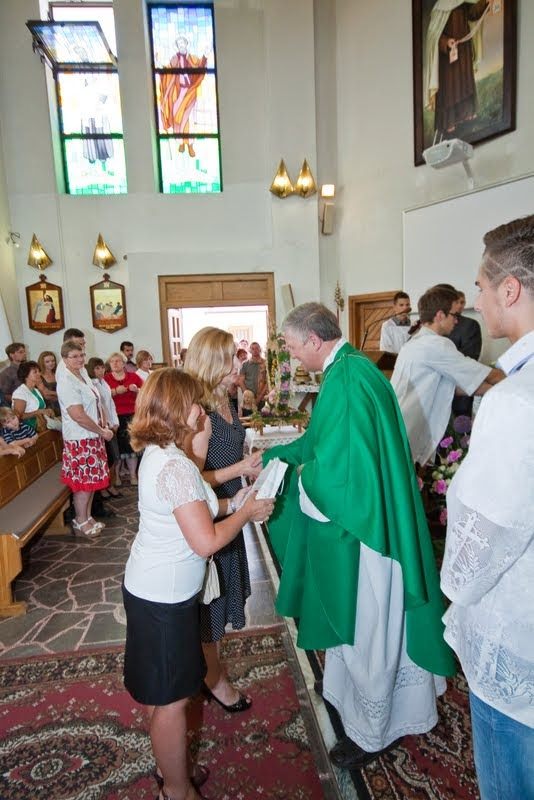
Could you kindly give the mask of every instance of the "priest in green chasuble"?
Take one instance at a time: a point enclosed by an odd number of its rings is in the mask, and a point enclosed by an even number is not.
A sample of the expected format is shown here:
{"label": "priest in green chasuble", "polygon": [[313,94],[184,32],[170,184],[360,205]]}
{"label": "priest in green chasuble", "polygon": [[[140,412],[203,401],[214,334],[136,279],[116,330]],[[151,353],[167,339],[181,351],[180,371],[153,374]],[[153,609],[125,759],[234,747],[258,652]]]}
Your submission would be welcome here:
{"label": "priest in green chasuble", "polygon": [[289,464],[284,489],[269,523],[269,536],[282,569],[276,607],[279,614],[299,618],[298,646],[308,649],[327,649],[322,695],[338,710],[347,735],[331,750],[331,760],[340,767],[358,768],[394,745],[402,735],[427,733],[437,722],[436,695],[446,690],[445,677],[455,674],[453,654],[444,641],[441,618],[444,609],[433,552],[402,417],[392,387],[375,365],[343,338],[335,315],[320,303],[306,303],[293,309],[282,324],[288,350],[307,370],[324,372],[321,387],[307,431],[292,444],[268,449],[263,461],[278,457]]}

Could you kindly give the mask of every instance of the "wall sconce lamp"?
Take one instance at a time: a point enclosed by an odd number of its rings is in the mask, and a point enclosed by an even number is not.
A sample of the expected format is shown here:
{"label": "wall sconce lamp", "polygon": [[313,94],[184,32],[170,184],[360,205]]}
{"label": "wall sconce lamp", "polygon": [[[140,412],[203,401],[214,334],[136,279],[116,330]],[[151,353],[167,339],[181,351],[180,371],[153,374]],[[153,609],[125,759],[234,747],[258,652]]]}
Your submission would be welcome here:
{"label": "wall sconce lamp", "polygon": [[5,239],[6,244],[12,244],[16,248],[20,248],[20,242],[21,236],[19,232],[9,231],[8,235]]}
{"label": "wall sconce lamp", "polygon": [[36,267],[40,272],[53,263],[37,238],[35,234],[33,234],[30,246],[27,263],[32,267]]}
{"label": "wall sconce lamp", "polygon": [[99,233],[93,256],[92,264],[102,269],[108,269],[112,266],[117,263],[117,262],[114,256],[103,239],[102,235]]}
{"label": "wall sconce lamp", "polygon": [[335,184],[323,184],[321,187],[321,196],[323,200],[323,206],[321,220],[321,232],[325,235],[329,235],[333,233],[334,215],[334,204],[333,200],[335,196]]}
{"label": "wall sconce lamp", "polygon": [[294,191],[302,197],[306,198],[311,196],[317,192],[317,186],[306,159],[303,162],[295,187]]}
{"label": "wall sconce lamp", "polygon": [[270,188],[271,193],[272,193],[281,199],[283,199],[294,193],[294,188],[288,173],[283,159],[282,158]]}

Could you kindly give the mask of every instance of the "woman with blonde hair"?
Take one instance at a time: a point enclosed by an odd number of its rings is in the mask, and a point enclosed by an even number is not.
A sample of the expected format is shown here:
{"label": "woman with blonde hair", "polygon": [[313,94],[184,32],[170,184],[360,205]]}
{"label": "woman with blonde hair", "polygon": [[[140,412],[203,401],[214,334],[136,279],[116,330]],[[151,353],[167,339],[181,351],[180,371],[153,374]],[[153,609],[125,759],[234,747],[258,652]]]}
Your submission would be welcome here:
{"label": "woman with blonde hair", "polygon": [[[202,426],[206,415],[199,403],[202,391],[198,382],[186,373],[165,367],[151,374],[143,387],[130,428],[130,441],[135,451],[145,450],[139,470],[139,527],[125,570],[123,593],[127,622],[124,674],[125,686],[136,701],[147,706],[150,719],[150,735],[157,769],[156,777],[161,790],[159,800],[195,800],[201,796],[195,790],[209,776],[206,767],[188,765],[186,708],[189,698],[199,692],[206,670],[200,639],[199,596],[206,571],[206,559],[229,544],[247,521],[267,519],[273,508],[273,500],[257,500],[255,492],[240,491],[233,498],[219,500],[183,450],[186,437]],[[226,517],[215,523],[214,517]]]}
{"label": "woman with blonde hair", "polygon": [[[235,344],[231,334],[215,327],[206,327],[197,332],[189,344],[184,370],[199,380],[202,386],[201,402],[208,413],[205,423],[191,441],[191,451],[204,478],[214,489],[220,499],[232,497],[242,485],[242,476],[256,477],[261,470],[261,457],[257,453],[243,458],[245,432],[234,407],[230,404],[227,390],[238,377],[238,367],[235,358]],[[216,554],[214,559],[219,573],[222,590],[220,597],[201,607],[201,633],[208,670],[204,690],[209,700],[213,699],[228,712],[241,712],[251,707],[251,699],[241,694],[231,685],[219,659],[219,644],[229,622],[235,630],[245,627],[245,603],[251,592],[248,564],[242,530],[234,540]]]}

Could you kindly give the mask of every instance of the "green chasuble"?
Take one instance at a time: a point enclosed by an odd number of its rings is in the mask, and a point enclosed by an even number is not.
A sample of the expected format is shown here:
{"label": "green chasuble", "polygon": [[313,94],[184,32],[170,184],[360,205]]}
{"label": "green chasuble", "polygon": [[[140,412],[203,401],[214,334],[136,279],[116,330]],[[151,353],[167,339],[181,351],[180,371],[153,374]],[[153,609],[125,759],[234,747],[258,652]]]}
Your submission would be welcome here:
{"label": "green chasuble", "polygon": [[[452,652],[444,640],[441,618],[444,608],[433,551],[404,425],[395,395],[388,381],[368,358],[347,343],[342,346],[325,372],[309,426],[304,435],[290,445],[274,447],[264,454],[264,463],[276,456],[289,464],[283,491],[268,525],[271,542],[282,569],[276,608],[279,614],[299,618],[298,645],[306,649],[323,649],[354,642],[360,542],[381,554],[399,562],[402,567],[408,654],[416,664],[434,674],[453,675],[456,670]],[[297,468],[300,464],[303,488],[315,507],[331,521],[319,522],[300,512]]]}

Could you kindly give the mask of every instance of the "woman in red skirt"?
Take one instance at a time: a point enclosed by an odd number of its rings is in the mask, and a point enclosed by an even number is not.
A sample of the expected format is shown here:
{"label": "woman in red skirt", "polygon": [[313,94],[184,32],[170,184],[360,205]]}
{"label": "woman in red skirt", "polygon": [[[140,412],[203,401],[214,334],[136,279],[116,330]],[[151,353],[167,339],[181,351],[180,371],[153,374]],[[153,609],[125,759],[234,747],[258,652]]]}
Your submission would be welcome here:
{"label": "woman in red skirt", "polygon": [[73,530],[88,536],[94,536],[99,534],[104,525],[95,521],[91,515],[91,505],[94,492],[106,488],[109,484],[109,473],[105,442],[113,438],[113,431],[107,427],[107,421],[102,410],[98,393],[90,380],[84,377],[85,352],[82,346],[74,341],[67,341],[62,346],[61,353],[66,369],[61,371],[57,386],[57,393],[62,415],[62,432],[64,443],[61,479],[73,492],[73,502],[75,510],[75,518],[72,522]]}

